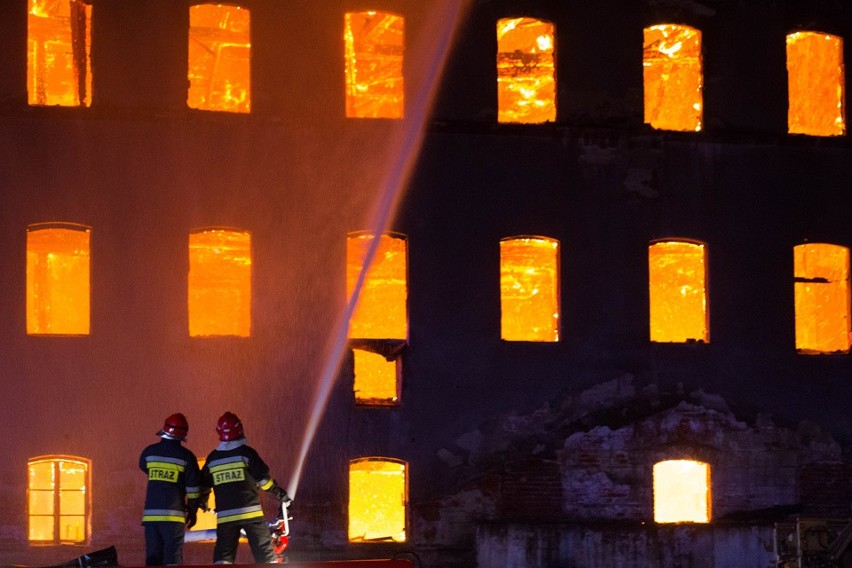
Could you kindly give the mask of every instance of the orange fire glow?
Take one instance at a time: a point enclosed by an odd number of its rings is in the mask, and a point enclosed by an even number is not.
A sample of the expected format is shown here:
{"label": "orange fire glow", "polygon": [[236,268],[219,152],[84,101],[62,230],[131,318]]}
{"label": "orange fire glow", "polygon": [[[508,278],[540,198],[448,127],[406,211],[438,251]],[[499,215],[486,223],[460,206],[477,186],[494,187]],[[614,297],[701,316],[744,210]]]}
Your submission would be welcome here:
{"label": "orange fire glow", "polygon": [[798,352],[806,354],[837,353],[848,353],[850,349],[850,301],[849,278],[849,249],[841,246],[819,243],[809,243],[794,247],[794,280],[796,344]]}
{"label": "orange fire glow", "polygon": [[[379,245],[360,292],[357,305],[350,322],[349,337],[365,339],[408,339],[407,291],[407,241],[402,237],[385,234],[380,237]],[[373,238],[371,233],[354,233],[347,238],[347,297],[351,297]]]}
{"label": "orange fire glow", "polygon": [[88,464],[84,461],[80,461],[64,458],[33,458],[28,465],[28,513],[29,523],[28,538],[30,542],[73,543],[85,542],[88,538],[89,531],[87,482],[88,478]]}
{"label": "orange fire glow", "polygon": [[497,56],[498,120],[502,123],[542,123],[556,120],[556,91],[554,45],[554,27],[552,23],[532,18],[503,18],[497,22],[498,51]]}
{"label": "orange fire glow", "polygon": [[345,46],[346,116],[350,118],[377,118],[400,119],[404,117],[404,92],[403,69],[404,41],[404,18],[390,13],[374,11],[350,12],[345,14],[344,42]]}
{"label": "orange fire glow", "polygon": [[190,234],[189,243],[188,309],[189,313],[189,332],[192,337],[209,336],[249,336],[251,325],[251,235],[247,232],[223,229],[204,229]]}
{"label": "orange fire glow", "polygon": [[393,460],[374,458],[367,458],[350,462],[349,489],[349,527],[348,536],[350,542],[370,542],[383,541],[406,542],[407,483],[405,463]]}
{"label": "orange fire glow", "polygon": [[92,82],[90,58],[91,50],[91,19],[92,7],[81,0],[68,0],[61,2],[50,0],[28,0],[28,53],[27,76],[28,103],[33,105],[89,106],[91,102]]}
{"label": "orange fire glow", "polygon": [[709,523],[711,514],[710,469],[709,464],[690,460],[669,460],[656,463],[653,468],[654,520],[658,523],[680,523],[684,522]]}
{"label": "orange fire glow", "polygon": [[699,131],[702,127],[703,103],[703,78],[701,48],[701,32],[688,26],[669,24],[650,26],[644,29],[643,70],[644,82],[644,121],[656,129],[678,131]]}
{"label": "orange fire glow", "polygon": [[705,248],[703,244],[678,241],[667,241],[653,244],[649,247],[649,275],[650,331],[651,341],[660,342],[668,342],[709,341],[706,304],[706,277]]}
{"label": "orange fire glow", "polygon": [[501,267],[500,281],[501,291],[501,338],[508,341],[555,342],[559,340],[559,280],[558,241],[541,237],[512,237],[500,241]]}
{"label": "orange fire glow", "polygon": [[33,335],[47,334],[70,335],[88,335],[90,330],[90,229],[84,226],[56,224],[37,224],[28,227],[27,238],[26,304],[27,314],[27,333]]}
{"label": "orange fire glow", "polygon": [[354,349],[354,390],[356,402],[360,404],[381,405],[391,405],[397,403],[399,399],[398,390],[398,369],[396,361],[388,361],[384,356],[360,349]]}
{"label": "orange fire glow", "polygon": [[844,99],[845,88],[843,54],[843,39],[837,36],[816,32],[796,32],[788,35],[786,39],[789,105],[788,110],[788,132],[795,134],[804,134],[818,136],[839,136],[845,134]]}
{"label": "orange fire glow", "polygon": [[240,113],[249,113],[251,108],[250,57],[251,53],[250,30],[250,11],[239,6],[216,4],[201,4],[190,7],[190,17],[188,71],[189,86],[187,104],[190,108],[213,111],[222,111]]}

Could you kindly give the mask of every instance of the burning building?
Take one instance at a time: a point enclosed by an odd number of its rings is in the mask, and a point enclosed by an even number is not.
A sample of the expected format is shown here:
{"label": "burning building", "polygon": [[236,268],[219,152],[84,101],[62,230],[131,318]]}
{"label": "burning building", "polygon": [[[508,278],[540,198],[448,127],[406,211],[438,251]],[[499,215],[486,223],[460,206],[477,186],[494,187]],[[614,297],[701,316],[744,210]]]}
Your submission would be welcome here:
{"label": "burning building", "polygon": [[[0,4],[0,188],[0,325],[4,450],[0,474],[0,563],[52,564],[92,548],[115,545],[123,565],[141,564],[144,480],[136,461],[166,415],[182,411],[190,421],[188,446],[201,457],[215,446],[215,418],[228,409],[242,416],[248,436],[295,498],[291,560],[413,556],[427,565],[472,566],[847,566],[852,496],[852,376],[849,271],[852,151],[846,128],[845,65],[852,7],[829,0],[731,2],[674,0],[412,2],[408,0],[338,1],[13,0]],[[209,563],[212,545],[193,541],[185,552],[192,562]]]}

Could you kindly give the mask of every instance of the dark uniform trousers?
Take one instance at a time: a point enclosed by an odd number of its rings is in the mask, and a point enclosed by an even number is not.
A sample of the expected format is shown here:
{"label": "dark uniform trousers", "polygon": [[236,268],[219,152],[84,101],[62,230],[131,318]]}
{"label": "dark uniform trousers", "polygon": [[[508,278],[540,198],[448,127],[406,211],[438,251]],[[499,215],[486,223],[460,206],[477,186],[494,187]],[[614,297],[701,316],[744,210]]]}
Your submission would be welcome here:
{"label": "dark uniform trousers", "polygon": [[182,550],[185,529],[183,523],[169,522],[156,522],[144,524],[146,547],[146,566],[180,565],[183,563]]}
{"label": "dark uniform trousers", "polygon": [[255,563],[276,563],[276,557],[271,540],[269,528],[263,518],[240,522],[230,522],[217,525],[217,537],[214,550],[214,564],[233,564],[235,560],[241,529],[245,531],[254,559]]}

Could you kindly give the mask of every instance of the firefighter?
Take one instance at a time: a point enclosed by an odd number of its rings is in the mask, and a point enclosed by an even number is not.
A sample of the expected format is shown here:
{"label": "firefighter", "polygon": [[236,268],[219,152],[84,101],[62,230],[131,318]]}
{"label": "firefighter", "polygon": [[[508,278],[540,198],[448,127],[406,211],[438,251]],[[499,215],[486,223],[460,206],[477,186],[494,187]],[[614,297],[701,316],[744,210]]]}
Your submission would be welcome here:
{"label": "firefighter", "polygon": [[177,413],[167,417],[161,430],[156,434],[162,440],[145,448],[139,457],[139,467],[148,477],[145,505],[142,520],[145,532],[146,556],[146,566],[177,565],[182,564],[185,527],[190,528],[195,524],[200,494],[200,473],[197,458],[190,450],[182,445],[188,433],[188,422],[183,414]]}
{"label": "firefighter", "polygon": [[218,420],[216,429],[221,443],[208,456],[201,473],[202,493],[207,495],[212,487],[215,496],[217,523],[217,538],[214,550],[214,564],[234,564],[241,528],[245,533],[256,563],[276,563],[276,558],[268,525],[264,519],[259,490],[263,489],[273,495],[282,503],[289,504],[291,500],[284,489],[280,487],[270,475],[268,467],[254,449],[248,445],[240,419],[231,412],[225,412]]}

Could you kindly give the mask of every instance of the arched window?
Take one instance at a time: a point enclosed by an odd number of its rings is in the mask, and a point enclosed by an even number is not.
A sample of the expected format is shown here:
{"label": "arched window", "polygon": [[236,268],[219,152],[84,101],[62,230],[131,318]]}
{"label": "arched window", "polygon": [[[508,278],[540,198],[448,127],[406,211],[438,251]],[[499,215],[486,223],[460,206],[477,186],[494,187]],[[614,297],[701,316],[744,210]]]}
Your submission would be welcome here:
{"label": "arched window", "polygon": [[656,129],[678,131],[698,131],[702,129],[703,101],[703,79],[701,45],[701,31],[687,26],[672,24],[662,24],[644,28],[643,72],[644,80],[644,121]]}
{"label": "arched window", "polygon": [[27,486],[28,520],[28,542],[35,544],[79,544],[88,542],[91,530],[91,484],[90,461],[82,457],[55,455],[35,457],[28,460],[28,482]]}
{"label": "arched window", "polygon": [[190,108],[212,111],[222,111],[240,113],[250,113],[251,106],[250,62],[251,58],[250,11],[240,6],[213,3],[193,5],[189,9],[190,23],[188,41],[188,76],[189,84],[187,104]]}
{"label": "arched window", "polygon": [[252,267],[251,234],[245,231],[220,228],[204,228],[192,232],[189,237],[188,313],[189,317],[189,334],[194,337],[207,336],[234,336],[249,337],[251,327],[251,271]]}
{"label": "arched window", "polygon": [[850,301],[849,278],[849,248],[823,243],[808,243],[794,247],[794,286],[795,308],[796,347],[799,352],[805,354],[848,353],[850,349]]}
{"label": "arched window", "polygon": [[554,46],[555,40],[554,24],[533,18],[501,18],[497,24],[497,77],[498,99],[498,123],[542,123],[556,120],[556,88]]}
{"label": "arched window", "polygon": [[377,10],[345,13],[344,30],[346,94],[346,116],[350,118],[376,118],[399,119],[404,118],[404,92],[403,69],[404,41],[404,17]]}
{"label": "arched window", "polygon": [[705,244],[682,241],[661,241],[649,245],[649,290],[650,312],[650,339],[655,342],[709,342],[709,331],[707,321],[706,264]]}
{"label": "arched window", "polygon": [[839,136],[845,134],[845,89],[843,51],[843,41],[841,37],[820,32],[798,32],[787,35],[786,42],[788,80],[788,133],[819,136]]}
{"label": "arched window", "polygon": [[28,0],[28,52],[27,79],[28,101],[30,105],[90,106],[91,101],[92,83],[90,56],[91,52],[91,20],[92,10],[91,1],[77,0],[54,1],[50,0]]}
{"label": "arched window", "polygon": [[501,339],[509,341],[557,342],[559,338],[559,242],[545,237],[517,236],[500,240],[501,335]]}
{"label": "arched window", "polygon": [[[350,321],[349,337],[363,339],[408,339],[407,297],[408,293],[407,270],[407,242],[404,236],[397,234],[382,234],[371,263],[366,273],[355,310]],[[347,298],[352,296],[374,238],[373,233],[357,232],[349,235],[347,241]]]}
{"label": "arched window", "polygon": [[41,223],[28,226],[27,231],[26,301],[27,317],[27,333],[31,335],[88,335],[90,331],[90,243],[91,229],[87,226],[65,223]]}
{"label": "arched window", "polygon": [[348,537],[350,542],[371,542],[384,541],[405,542],[407,538],[407,518],[408,496],[407,465],[404,461],[378,457],[351,460],[349,468],[349,524]]}
{"label": "arched window", "polygon": [[654,520],[658,523],[681,523],[685,522],[708,523],[711,517],[711,490],[710,465],[704,462],[688,460],[667,460],[654,464],[653,471]]}

